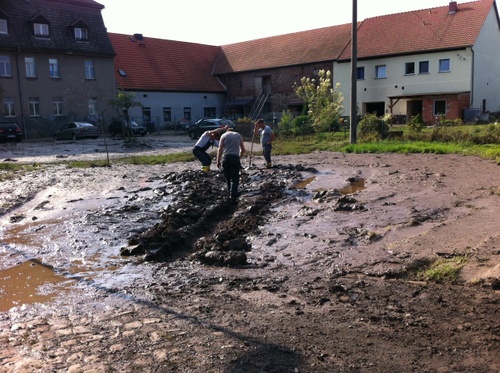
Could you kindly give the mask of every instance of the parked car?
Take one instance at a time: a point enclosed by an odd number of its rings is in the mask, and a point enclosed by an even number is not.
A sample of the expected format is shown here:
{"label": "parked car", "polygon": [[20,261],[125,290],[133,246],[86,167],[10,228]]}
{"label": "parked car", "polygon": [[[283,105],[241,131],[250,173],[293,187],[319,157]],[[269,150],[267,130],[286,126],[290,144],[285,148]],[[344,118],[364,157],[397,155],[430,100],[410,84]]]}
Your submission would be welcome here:
{"label": "parked car", "polygon": [[[109,133],[114,136],[115,135],[121,135],[126,134],[125,127],[124,129],[124,124],[120,121],[113,121],[110,125],[108,129]],[[148,132],[147,128],[136,123],[136,122],[132,121],[130,127],[134,136],[145,136]]]}
{"label": "parked car", "polygon": [[0,123],[0,141],[14,141],[18,142],[22,141],[23,136],[21,128],[14,122],[7,122],[5,123]]}
{"label": "parked car", "polygon": [[70,122],[63,125],[59,130],[55,131],[53,136],[55,141],[56,140],[70,139],[74,141],[83,138],[91,138],[96,139],[101,135],[101,131],[99,127],[87,122]]}
{"label": "parked car", "polygon": [[228,126],[234,129],[236,128],[235,124],[230,120],[226,119],[202,119],[192,125],[188,128],[188,136],[193,139],[199,138],[205,131],[212,130],[223,127]]}

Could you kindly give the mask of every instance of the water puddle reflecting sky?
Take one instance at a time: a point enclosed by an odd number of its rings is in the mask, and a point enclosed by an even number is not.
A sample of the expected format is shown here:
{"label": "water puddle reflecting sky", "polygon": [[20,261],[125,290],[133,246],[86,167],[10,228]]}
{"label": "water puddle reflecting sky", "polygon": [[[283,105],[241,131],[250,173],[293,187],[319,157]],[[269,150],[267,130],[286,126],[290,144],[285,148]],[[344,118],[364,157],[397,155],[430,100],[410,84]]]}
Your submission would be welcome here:
{"label": "water puddle reflecting sky", "polygon": [[74,280],[70,280],[65,276],[57,274],[53,269],[36,259],[31,259],[20,264],[0,271],[0,312],[7,311],[13,307],[33,303],[50,301],[62,291],[69,289],[70,283],[74,283]]}

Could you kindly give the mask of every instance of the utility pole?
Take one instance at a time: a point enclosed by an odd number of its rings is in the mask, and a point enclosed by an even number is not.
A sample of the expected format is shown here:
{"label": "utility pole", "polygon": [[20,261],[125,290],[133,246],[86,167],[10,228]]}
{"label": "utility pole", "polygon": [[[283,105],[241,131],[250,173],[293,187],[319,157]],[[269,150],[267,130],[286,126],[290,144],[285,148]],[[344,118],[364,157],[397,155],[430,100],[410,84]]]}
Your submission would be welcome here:
{"label": "utility pole", "polygon": [[353,0],[352,7],[352,18],[351,53],[351,90],[350,113],[350,144],[356,144],[357,138],[357,70],[357,0]]}

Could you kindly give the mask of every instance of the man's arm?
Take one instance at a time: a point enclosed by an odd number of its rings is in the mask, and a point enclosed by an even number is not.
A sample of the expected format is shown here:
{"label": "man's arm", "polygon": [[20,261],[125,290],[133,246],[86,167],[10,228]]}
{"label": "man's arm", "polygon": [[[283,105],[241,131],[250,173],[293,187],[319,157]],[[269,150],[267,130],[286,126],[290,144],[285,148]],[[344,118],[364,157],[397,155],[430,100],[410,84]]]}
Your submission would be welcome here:
{"label": "man's arm", "polygon": [[224,144],[224,140],[222,137],[220,140],[219,146],[217,152],[217,167],[220,168],[221,166],[221,159],[223,151]]}

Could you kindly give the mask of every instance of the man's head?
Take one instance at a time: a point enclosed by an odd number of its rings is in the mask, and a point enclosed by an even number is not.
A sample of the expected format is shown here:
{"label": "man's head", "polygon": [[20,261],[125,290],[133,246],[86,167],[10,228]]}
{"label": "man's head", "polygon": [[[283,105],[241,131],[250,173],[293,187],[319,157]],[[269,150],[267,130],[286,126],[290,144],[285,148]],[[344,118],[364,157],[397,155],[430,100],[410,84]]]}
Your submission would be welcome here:
{"label": "man's head", "polygon": [[258,118],[255,123],[255,126],[260,128],[264,128],[265,126],[265,122],[263,118]]}

